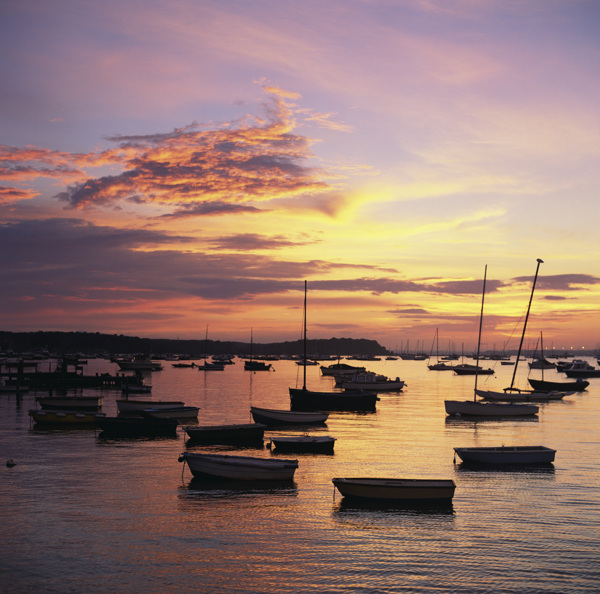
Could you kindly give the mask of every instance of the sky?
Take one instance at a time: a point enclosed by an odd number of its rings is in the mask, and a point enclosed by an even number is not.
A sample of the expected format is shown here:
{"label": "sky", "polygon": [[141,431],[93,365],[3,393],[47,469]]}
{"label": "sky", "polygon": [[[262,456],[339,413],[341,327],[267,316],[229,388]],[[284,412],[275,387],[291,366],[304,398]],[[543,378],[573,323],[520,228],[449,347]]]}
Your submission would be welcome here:
{"label": "sky", "polygon": [[430,350],[437,330],[440,346],[456,351],[475,349],[486,273],[482,349],[517,348],[538,259],[542,259],[527,328],[526,346],[535,347],[542,333],[545,349],[594,349],[600,347],[600,205],[600,2],[593,0],[125,0],[5,0],[0,3],[0,236],[2,329],[10,331],[84,331],[158,338],[203,338],[263,342],[296,341],[302,336],[304,285],[306,279],[308,338],[369,338],[393,350]]}

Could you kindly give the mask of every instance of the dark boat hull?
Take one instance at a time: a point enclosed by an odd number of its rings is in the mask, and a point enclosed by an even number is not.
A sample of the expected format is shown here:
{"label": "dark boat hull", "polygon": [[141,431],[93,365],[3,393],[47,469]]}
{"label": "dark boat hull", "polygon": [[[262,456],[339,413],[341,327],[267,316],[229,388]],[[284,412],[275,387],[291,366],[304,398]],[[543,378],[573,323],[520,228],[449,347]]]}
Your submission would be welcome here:
{"label": "dark boat hull", "polygon": [[187,434],[191,445],[201,444],[206,445],[231,445],[258,444],[263,445],[264,432],[266,428],[265,424],[255,423],[248,424],[212,426],[190,427],[184,428]]}
{"label": "dark boat hull", "polygon": [[302,389],[289,388],[290,396],[291,410],[296,411],[350,411],[373,412],[376,410],[377,394],[373,392],[359,391],[354,392],[350,391],[340,392],[321,392]]}
{"label": "dark boat hull", "polygon": [[97,425],[103,434],[126,437],[151,436],[176,436],[177,432],[178,421],[174,419],[159,419],[124,417],[106,417],[97,421]]}
{"label": "dark boat hull", "polygon": [[529,379],[528,381],[533,389],[539,391],[584,391],[589,385],[588,381],[581,379],[577,381],[569,382],[556,382],[541,380]]}

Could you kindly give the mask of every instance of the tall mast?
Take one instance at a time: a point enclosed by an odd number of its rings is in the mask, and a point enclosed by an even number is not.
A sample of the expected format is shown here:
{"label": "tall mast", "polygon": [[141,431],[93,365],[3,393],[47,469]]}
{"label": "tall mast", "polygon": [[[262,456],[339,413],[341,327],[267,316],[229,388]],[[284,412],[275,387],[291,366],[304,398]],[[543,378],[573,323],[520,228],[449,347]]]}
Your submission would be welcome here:
{"label": "tall mast", "polygon": [[307,353],[306,349],[307,323],[307,282],[305,279],[304,288],[304,304],[303,327],[303,390],[306,390],[306,373]]}
{"label": "tall mast", "polygon": [[478,342],[476,360],[475,378],[474,389],[474,401],[476,401],[477,383],[479,367],[480,352],[480,348],[482,329],[483,314],[484,304],[485,291],[486,287],[487,269],[487,263],[485,266],[484,273],[481,308],[478,338]]}
{"label": "tall mast", "polygon": [[544,261],[538,258],[537,261],[537,265],[532,287],[532,289],[528,306],[525,320],[516,360],[512,378],[510,388],[511,389],[513,388],[523,343],[526,329],[531,306],[533,297],[538,275],[539,268],[541,263]]}

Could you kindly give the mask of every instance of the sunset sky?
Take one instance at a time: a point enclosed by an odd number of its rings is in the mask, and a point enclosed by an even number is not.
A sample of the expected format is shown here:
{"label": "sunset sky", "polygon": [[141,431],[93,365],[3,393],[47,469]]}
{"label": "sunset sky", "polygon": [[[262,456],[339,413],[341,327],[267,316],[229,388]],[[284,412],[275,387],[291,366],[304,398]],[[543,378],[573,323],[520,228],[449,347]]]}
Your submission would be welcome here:
{"label": "sunset sky", "polygon": [[208,324],[210,339],[250,341],[251,328],[256,342],[297,340],[301,335],[304,279],[308,281],[308,337],[371,338],[392,349],[421,346],[428,352],[438,327],[441,346],[475,348],[484,268],[488,265],[483,347],[500,349],[511,335],[516,348],[538,258],[542,260],[529,323],[528,342],[534,343],[542,330],[546,348],[596,349],[600,344],[600,3],[596,0],[271,0],[22,0],[1,2],[0,206],[1,310],[3,331],[55,330],[101,332],[160,338],[203,338]]}

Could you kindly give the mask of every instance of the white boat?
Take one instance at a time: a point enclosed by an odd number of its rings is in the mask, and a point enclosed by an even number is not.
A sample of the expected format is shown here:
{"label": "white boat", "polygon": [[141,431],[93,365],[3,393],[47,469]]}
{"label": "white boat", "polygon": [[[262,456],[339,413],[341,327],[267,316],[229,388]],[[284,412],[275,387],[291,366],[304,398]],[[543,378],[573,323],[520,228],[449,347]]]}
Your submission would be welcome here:
{"label": "white boat", "polygon": [[116,402],[119,413],[140,413],[142,410],[151,408],[155,409],[179,407],[185,406],[183,401],[164,401],[117,399]]}
{"label": "white boat", "polygon": [[176,407],[146,408],[139,411],[142,416],[157,419],[171,419],[182,420],[197,419],[198,415],[199,407],[191,406],[174,406]]}
{"label": "white boat", "polygon": [[270,409],[255,407],[251,407],[250,412],[255,422],[264,424],[268,426],[287,425],[316,425],[325,423],[329,415],[327,412],[313,411],[294,411],[274,409]]}
{"label": "white boat", "polygon": [[284,452],[305,453],[310,453],[333,454],[335,441],[335,437],[324,435],[299,435],[295,436],[274,436],[270,438],[270,443],[276,451]]}
{"label": "white boat", "polygon": [[518,465],[549,464],[553,462],[555,458],[556,450],[543,446],[498,446],[496,447],[455,447],[454,451],[464,463],[488,465]]}
{"label": "white boat", "polygon": [[401,391],[405,386],[405,382],[397,377],[393,380],[389,379],[387,376],[370,372],[362,372],[348,378],[342,378],[341,385],[345,390],[361,390],[365,389],[376,392],[385,391]]}
{"label": "white boat", "polygon": [[187,464],[194,477],[210,476],[235,480],[247,480],[251,481],[260,480],[292,480],[298,465],[298,460],[278,459],[272,459],[234,455],[208,454],[184,452],[180,456],[178,460]]}
{"label": "white boat", "polygon": [[454,495],[456,486],[453,480],[439,479],[413,479],[391,478],[333,478],[332,482],[342,495],[348,498],[367,501],[394,502],[450,502]]}
{"label": "white boat", "polygon": [[[530,416],[535,415],[539,412],[539,407],[532,405],[504,404],[496,403],[486,403],[477,401],[478,390],[477,385],[479,372],[475,374],[473,400],[467,400],[463,401],[455,400],[444,400],[445,411],[448,415],[457,416],[500,417]],[[487,272],[487,264],[484,273],[481,308],[480,314],[478,342],[475,368],[479,368],[479,362],[484,303]]]}

